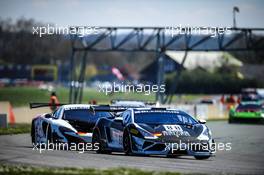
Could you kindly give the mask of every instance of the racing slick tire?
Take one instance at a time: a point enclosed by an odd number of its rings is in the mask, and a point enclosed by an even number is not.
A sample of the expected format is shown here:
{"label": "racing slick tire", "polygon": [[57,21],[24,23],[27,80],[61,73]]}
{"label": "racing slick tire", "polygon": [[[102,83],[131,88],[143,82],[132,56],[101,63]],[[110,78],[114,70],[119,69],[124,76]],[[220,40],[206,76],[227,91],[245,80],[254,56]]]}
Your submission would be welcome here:
{"label": "racing slick tire", "polygon": [[235,120],[234,119],[230,117],[228,120],[228,123],[235,123]]}
{"label": "racing slick tire", "polygon": [[36,121],[32,121],[31,128],[31,138],[32,146],[37,148],[44,147],[42,143],[41,145],[40,141],[39,143],[40,137],[37,130],[35,123],[34,122]]}
{"label": "racing slick tire", "polygon": [[123,137],[123,143],[124,153],[127,155],[132,155],[132,152],[131,145],[132,147],[131,142],[130,136],[128,132],[128,131],[125,131]]}
{"label": "racing slick tire", "polygon": [[35,129],[36,131],[34,121],[32,121],[31,128],[31,139],[32,145],[36,145],[37,143],[36,136],[36,132]]}
{"label": "racing slick tire", "polygon": [[48,126],[47,130],[47,134],[46,138],[47,144],[49,143],[53,144],[51,143],[54,143],[53,135],[52,130],[50,126]]}
{"label": "racing slick tire", "polygon": [[[54,147],[54,144],[53,146],[54,141],[53,138],[53,134],[50,126],[48,126],[45,134],[46,135],[46,139],[45,143],[38,143],[36,144],[40,144],[39,147],[42,147],[44,149],[52,149],[53,151]],[[36,143],[37,142],[38,139],[36,139]],[[35,133],[37,132],[35,129]]]}
{"label": "racing slick tire", "polygon": [[103,154],[109,154],[112,152],[108,150],[105,150],[105,146],[104,146],[102,141],[101,138],[101,137],[98,131],[96,130],[95,130],[92,135],[92,145],[96,145],[94,144],[99,143],[98,146],[98,150],[97,148],[96,153]]}

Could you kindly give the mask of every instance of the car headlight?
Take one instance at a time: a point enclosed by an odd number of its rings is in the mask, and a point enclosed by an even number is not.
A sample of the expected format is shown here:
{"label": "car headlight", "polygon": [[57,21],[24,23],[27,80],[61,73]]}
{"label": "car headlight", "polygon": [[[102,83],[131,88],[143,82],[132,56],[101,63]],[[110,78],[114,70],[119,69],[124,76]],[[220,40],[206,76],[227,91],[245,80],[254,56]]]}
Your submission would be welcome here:
{"label": "car headlight", "polygon": [[261,117],[263,117],[264,119],[264,113],[261,113]]}
{"label": "car headlight", "polygon": [[211,138],[211,136],[212,134],[210,129],[206,128],[207,129],[204,129],[202,133],[196,138],[199,140],[210,140]]}
{"label": "car headlight", "polygon": [[210,129],[207,129],[210,137],[212,136],[212,133]]}
{"label": "car headlight", "polygon": [[74,132],[74,131],[66,127],[60,126],[59,129],[62,133],[69,132]]}
{"label": "car headlight", "polygon": [[141,134],[142,134],[145,139],[154,139],[158,138],[158,137],[147,131],[143,129],[139,128],[137,128]]}

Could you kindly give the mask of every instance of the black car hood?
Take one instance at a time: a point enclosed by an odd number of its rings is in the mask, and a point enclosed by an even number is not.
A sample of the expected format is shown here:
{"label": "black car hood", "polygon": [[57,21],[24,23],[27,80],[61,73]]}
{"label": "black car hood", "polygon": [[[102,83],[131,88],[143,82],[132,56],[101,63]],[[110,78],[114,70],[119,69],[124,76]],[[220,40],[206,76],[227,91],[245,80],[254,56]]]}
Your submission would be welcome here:
{"label": "black car hood", "polygon": [[162,136],[160,136],[161,139],[169,141],[176,141],[180,139],[187,139],[189,140],[197,138],[203,131],[204,130],[204,126],[201,124],[188,125],[184,124],[170,124],[156,125],[139,123],[138,125],[142,128],[150,132],[151,133],[162,133]]}

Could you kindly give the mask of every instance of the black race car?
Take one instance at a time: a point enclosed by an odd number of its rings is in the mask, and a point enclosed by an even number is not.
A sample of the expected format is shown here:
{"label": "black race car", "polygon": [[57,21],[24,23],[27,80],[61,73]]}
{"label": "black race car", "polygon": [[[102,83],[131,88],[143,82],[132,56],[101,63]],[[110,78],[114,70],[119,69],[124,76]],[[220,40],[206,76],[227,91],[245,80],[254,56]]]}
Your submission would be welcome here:
{"label": "black race car", "polygon": [[99,143],[99,148],[96,153],[123,152],[128,155],[132,154],[159,155],[175,156],[182,155],[191,155],[198,159],[208,159],[214,152],[212,135],[210,129],[205,125],[205,121],[198,121],[186,113],[175,109],[157,108],[129,108],[123,112],[120,116],[115,116],[100,118],[97,122],[93,131],[92,144]]}

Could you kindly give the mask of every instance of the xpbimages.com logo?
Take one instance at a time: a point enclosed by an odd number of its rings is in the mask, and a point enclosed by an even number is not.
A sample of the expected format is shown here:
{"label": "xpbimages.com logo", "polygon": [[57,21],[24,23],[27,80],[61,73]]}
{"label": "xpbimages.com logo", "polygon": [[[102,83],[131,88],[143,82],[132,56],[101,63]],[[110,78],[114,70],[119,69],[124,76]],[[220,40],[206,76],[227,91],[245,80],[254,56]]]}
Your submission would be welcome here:
{"label": "xpbimages.com logo", "polygon": [[218,151],[231,151],[232,149],[232,143],[229,142],[225,143],[220,142],[218,143],[214,143],[216,142],[209,144],[211,143],[204,143],[186,142],[188,143],[184,142],[183,143],[180,139],[179,143],[165,143],[166,147],[165,150],[170,151],[172,152],[170,153],[176,153],[180,151],[185,151],[187,150],[195,152],[208,152],[215,153]]}
{"label": "xpbimages.com logo", "polygon": [[100,28],[98,27],[83,26],[75,27],[64,27],[56,25],[52,25],[48,24],[45,26],[36,26],[32,27],[32,34],[41,37],[45,35],[57,35],[55,34],[62,35],[76,35],[79,37],[83,37],[89,35],[95,35],[100,33]]}
{"label": "xpbimages.com logo", "polygon": [[208,35],[212,37],[216,37],[218,35],[231,34],[231,28],[229,27],[193,27],[188,25],[186,26],[182,26],[181,24],[177,26],[168,26],[164,28],[165,30],[165,34],[167,35],[171,35],[169,36],[174,37],[178,35],[186,35],[184,34],[191,35]]}
{"label": "xpbimages.com logo", "polygon": [[144,95],[149,95],[152,93],[158,93],[156,92],[164,93],[165,91],[165,85],[163,84],[159,86],[160,85],[152,85],[140,84],[136,85],[119,83],[114,82],[111,84],[100,84],[102,83],[97,84],[99,92],[104,93],[107,95],[120,92],[127,93],[144,93]]}
{"label": "xpbimages.com logo", "polygon": [[55,150],[64,151],[68,150],[73,151],[78,151],[78,153],[84,153],[86,151],[97,151],[99,148],[99,143],[64,143],[55,143],[47,141],[47,143],[36,143],[38,144],[33,143],[33,147],[32,150],[37,151],[39,151],[39,153],[43,153],[45,151],[53,151]]}

